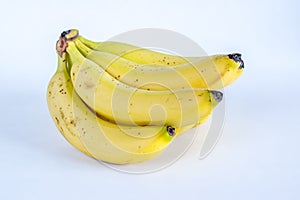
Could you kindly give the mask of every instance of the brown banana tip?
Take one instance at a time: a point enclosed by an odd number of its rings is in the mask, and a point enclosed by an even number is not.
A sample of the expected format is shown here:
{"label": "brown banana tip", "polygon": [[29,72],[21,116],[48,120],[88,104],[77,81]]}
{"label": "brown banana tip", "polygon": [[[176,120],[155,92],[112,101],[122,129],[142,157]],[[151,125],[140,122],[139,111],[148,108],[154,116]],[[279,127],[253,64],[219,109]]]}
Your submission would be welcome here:
{"label": "brown banana tip", "polygon": [[210,89],[210,93],[213,95],[213,99],[214,98],[217,103],[218,101],[218,103],[222,101],[223,97],[223,93],[219,91],[211,90]]}
{"label": "brown banana tip", "polygon": [[242,69],[244,68],[244,62],[241,57],[242,55],[239,53],[232,53],[234,54],[229,54],[228,57],[236,62],[240,63],[239,67],[237,68]]}
{"label": "brown banana tip", "polygon": [[64,37],[72,31],[70,30],[66,30],[68,31],[64,31],[61,33],[61,37]]}
{"label": "brown banana tip", "polygon": [[66,39],[67,41],[71,41],[75,39],[79,36],[79,31],[76,29],[69,29],[71,30],[64,31],[61,33],[61,37],[67,38]]}
{"label": "brown banana tip", "polygon": [[175,128],[174,128],[171,126],[167,126],[167,131],[170,136],[174,136],[175,134]]}

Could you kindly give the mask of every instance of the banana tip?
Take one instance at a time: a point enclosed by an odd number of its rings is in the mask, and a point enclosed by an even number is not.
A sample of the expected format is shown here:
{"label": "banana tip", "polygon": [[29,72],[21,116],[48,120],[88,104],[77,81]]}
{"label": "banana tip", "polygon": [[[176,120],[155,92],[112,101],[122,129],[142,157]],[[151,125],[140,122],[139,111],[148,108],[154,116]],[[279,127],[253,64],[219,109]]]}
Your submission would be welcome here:
{"label": "banana tip", "polygon": [[245,68],[244,67],[244,62],[241,57],[242,55],[239,53],[232,53],[234,54],[229,54],[228,57],[236,62],[240,64],[238,68],[241,69]]}
{"label": "banana tip", "polygon": [[79,35],[79,31],[76,29],[69,29],[71,30],[64,31],[61,33],[61,37],[63,37],[68,41],[76,39]]}
{"label": "banana tip", "polygon": [[171,126],[167,126],[167,131],[170,136],[174,136],[175,134],[175,128]]}
{"label": "banana tip", "polygon": [[222,101],[223,97],[223,93],[218,91],[211,90],[210,92],[213,96],[214,100],[219,103],[220,102]]}

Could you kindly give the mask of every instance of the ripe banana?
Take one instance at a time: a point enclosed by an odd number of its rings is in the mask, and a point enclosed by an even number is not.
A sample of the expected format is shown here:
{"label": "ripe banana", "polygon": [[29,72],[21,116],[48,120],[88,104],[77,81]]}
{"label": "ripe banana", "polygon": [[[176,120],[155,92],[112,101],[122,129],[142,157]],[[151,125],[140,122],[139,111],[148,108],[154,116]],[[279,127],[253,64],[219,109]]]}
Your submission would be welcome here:
{"label": "ripe banana", "polygon": [[79,35],[78,37],[80,41],[90,48],[99,51],[111,53],[142,65],[146,65],[169,66],[174,66],[184,64],[193,61],[199,60],[199,57],[184,57],[172,55],[167,54],[158,52],[128,44],[119,42],[108,41],[104,42],[94,42],[83,37],[83,36]]}
{"label": "ripe banana", "polygon": [[[48,86],[47,95],[48,107],[53,120],[61,133],[74,147],[89,156],[99,160],[116,164],[139,163],[155,157],[162,153],[175,138],[194,127],[206,121],[223,96],[221,92],[207,89],[224,87],[220,83],[227,85],[234,81],[239,76],[243,69],[243,62],[239,54],[219,55],[208,57],[183,57],[164,54],[126,44],[114,42],[94,43],[80,36],[77,30],[70,30],[62,33],[56,47],[58,55],[58,67]],[[219,71],[215,72],[215,65]],[[222,80],[220,81],[219,72]]]}
{"label": "ripe banana", "polygon": [[[239,54],[219,55],[201,57],[197,60],[183,64],[171,67],[147,65],[142,65],[126,59],[123,57],[106,52],[91,49],[84,44],[79,40],[74,40],[77,47],[85,57],[91,60],[100,66],[109,73],[109,74],[125,84],[142,89],[159,90],[173,89],[194,88],[219,89],[229,85],[235,81],[243,73],[243,62],[241,59]],[[149,65],[155,63],[154,59]],[[142,53],[148,50],[142,49]],[[149,49],[148,52],[152,52]]]}
{"label": "ripe banana", "polygon": [[90,60],[85,58],[80,52],[73,41],[68,41],[68,46],[66,50],[70,59],[70,75],[75,90],[85,103],[97,113],[102,116],[111,121],[118,124],[135,125],[162,125],[167,124],[173,127],[195,126],[204,122],[210,115],[214,108],[222,100],[222,93],[217,91],[211,91],[199,89],[189,89],[173,90],[155,91],[138,89],[124,84],[108,74],[106,71]]}
{"label": "ripe banana", "polygon": [[47,92],[47,96],[48,106],[52,117],[57,127],[64,136],[73,146],[86,154],[99,160],[117,164],[134,163],[145,161],[150,159],[160,154],[173,140],[179,132],[187,129],[177,130],[170,126],[162,126],[158,127],[152,126],[124,126],[115,124],[104,120],[100,118],[86,106],[75,92],[74,93],[72,82],[68,73],[66,63],[66,55],[62,53],[62,57],[58,56],[58,68],[55,74],[50,81]]}
{"label": "ripe banana", "polygon": [[50,112],[51,116],[57,127],[61,133],[72,146],[84,153],[90,156],[90,154],[83,145],[78,136],[75,122],[72,109],[72,102],[68,100],[69,94],[73,89],[73,87],[70,80],[66,78],[68,75],[65,69],[66,61],[66,54],[63,54],[62,57],[58,56],[58,66],[57,70],[54,75],[51,79],[48,85],[47,94],[47,98],[48,108]]}

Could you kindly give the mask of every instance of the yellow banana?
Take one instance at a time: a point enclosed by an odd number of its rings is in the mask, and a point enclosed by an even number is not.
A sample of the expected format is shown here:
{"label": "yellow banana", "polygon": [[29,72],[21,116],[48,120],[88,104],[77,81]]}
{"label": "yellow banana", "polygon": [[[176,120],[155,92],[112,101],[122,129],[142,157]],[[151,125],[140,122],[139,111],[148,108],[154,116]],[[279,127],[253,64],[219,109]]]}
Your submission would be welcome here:
{"label": "yellow banana", "polygon": [[[72,30],[77,34],[80,41],[84,44],[91,49],[103,52],[107,52],[126,59],[142,65],[163,66],[163,67],[170,66],[175,66],[184,64],[192,62],[199,63],[204,59],[204,60],[208,59],[204,56],[200,57],[185,57],[167,54],[150,50],[136,46],[120,42],[107,41],[103,42],[96,42],[89,40],[78,34],[78,30]],[[229,54],[227,56],[234,61],[240,63],[239,68],[241,72],[244,67],[244,63],[241,58],[241,54],[237,53]],[[223,71],[223,68],[218,66],[219,63],[215,63],[220,73]]]}
{"label": "yellow banana", "polygon": [[99,66],[90,60],[85,58],[79,51],[73,41],[68,41],[68,46],[66,50],[71,61],[70,75],[75,90],[87,105],[91,107],[97,113],[104,117],[108,120],[113,121],[118,124],[137,125],[162,125],[167,124],[174,127],[182,127],[201,124],[209,117],[213,109],[222,100],[222,93],[217,91],[211,91],[199,89],[188,89],[159,91],[143,90],[126,85],[111,76]]}
{"label": "yellow banana", "polygon": [[[139,47],[132,45],[124,43],[111,41],[99,42],[95,42],[87,39],[80,35],[78,37],[80,41],[90,48],[99,51],[111,53],[124,58],[132,61],[142,65],[146,65],[169,66],[174,66],[184,64],[193,61],[199,60],[199,57],[184,57],[166,54]],[[76,29],[72,31],[77,31]]]}
{"label": "yellow banana", "polygon": [[[66,67],[66,63],[65,54],[62,54],[62,57],[58,56],[58,68],[55,74],[52,78],[49,84],[47,96],[48,104],[51,115],[56,125],[60,131],[71,144],[78,149],[88,155],[100,160],[117,164],[134,163],[146,161],[160,154],[172,141],[176,137],[177,131],[170,126],[162,126],[158,127],[150,126],[124,126],[115,124],[104,120],[96,116],[82,101],[74,91],[72,83]],[[141,135],[145,133],[149,136],[146,138],[142,138]],[[135,135],[134,137],[129,134]]]}
{"label": "yellow banana", "polygon": [[[160,65],[158,66],[142,65],[118,56],[107,52],[93,50],[84,45],[80,40],[74,40],[78,49],[81,51],[84,56],[99,65],[111,75],[120,81],[128,85],[142,89],[158,90],[192,88],[219,89],[229,85],[235,81],[243,73],[243,62],[238,54],[218,55],[202,57],[195,61],[171,67],[167,67]],[[144,53],[146,50],[142,50]]]}
{"label": "yellow banana", "polygon": [[61,133],[72,146],[84,153],[90,156],[89,152],[86,149],[82,144],[77,134],[76,126],[75,121],[73,115],[72,106],[72,102],[68,100],[69,94],[73,89],[70,79],[66,79],[67,76],[69,76],[64,68],[65,68],[66,59],[65,53],[62,57],[58,56],[58,67],[56,72],[50,81],[48,86],[47,93],[47,98],[48,108],[50,112],[51,116],[57,127]]}
{"label": "yellow banana", "polygon": [[[139,163],[151,159],[162,153],[164,149],[168,147],[176,136],[172,127],[168,126],[162,126],[158,127],[150,126],[127,126],[119,125],[109,122],[98,117],[90,110],[86,106],[78,96],[79,95],[73,95],[74,106],[74,113],[77,119],[77,132],[83,144],[93,157],[99,160],[116,164]],[[150,137],[144,138],[139,136],[139,132],[142,135],[147,133]],[[136,135],[134,137],[128,134],[127,130]]]}

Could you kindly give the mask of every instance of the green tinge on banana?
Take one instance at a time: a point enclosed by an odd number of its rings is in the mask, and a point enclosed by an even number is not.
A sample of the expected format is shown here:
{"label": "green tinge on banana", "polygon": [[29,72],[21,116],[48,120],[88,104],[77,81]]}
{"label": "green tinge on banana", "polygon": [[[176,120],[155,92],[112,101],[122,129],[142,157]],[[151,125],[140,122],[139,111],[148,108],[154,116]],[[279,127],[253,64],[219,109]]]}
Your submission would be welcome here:
{"label": "green tinge on banana", "polygon": [[68,44],[67,52],[72,63],[70,74],[75,90],[83,100],[83,101],[100,115],[119,124],[136,125],[159,125],[168,124],[175,127],[180,127],[193,125],[203,123],[211,113],[219,101],[214,98],[216,96],[212,93],[221,93],[216,91],[212,92],[207,90],[199,89],[169,90],[159,91],[143,90],[126,85],[111,76],[104,70],[96,64],[82,55],[77,48],[74,42],[69,41]]}
{"label": "green tinge on banana", "polygon": [[[47,97],[49,109],[54,121],[58,128],[67,140],[76,148],[88,155],[100,160],[117,164],[134,163],[146,161],[160,154],[172,141],[180,131],[180,129],[176,130],[170,126],[152,127],[154,126],[131,126],[131,127],[119,125],[109,122],[97,117],[82,101],[74,91],[70,77],[66,69],[66,62],[65,55],[58,58],[59,62],[58,69],[49,84]],[[148,137],[146,138],[142,138],[145,133]],[[128,130],[130,134],[126,134]],[[134,136],[129,135],[131,134],[136,135]]]}

